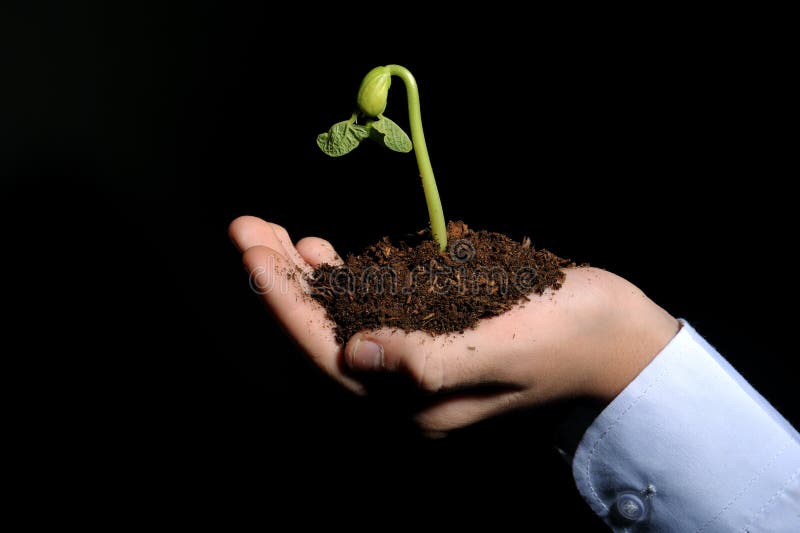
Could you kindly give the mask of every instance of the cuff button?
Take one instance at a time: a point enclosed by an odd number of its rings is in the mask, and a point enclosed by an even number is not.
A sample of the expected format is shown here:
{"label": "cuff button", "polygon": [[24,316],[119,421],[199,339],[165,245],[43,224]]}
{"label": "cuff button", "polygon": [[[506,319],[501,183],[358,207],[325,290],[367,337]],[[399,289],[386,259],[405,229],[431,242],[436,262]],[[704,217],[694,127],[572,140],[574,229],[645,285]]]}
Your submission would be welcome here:
{"label": "cuff button", "polygon": [[624,525],[630,525],[644,520],[647,514],[647,504],[640,494],[632,492],[625,492],[619,494],[612,508],[612,517],[614,521]]}

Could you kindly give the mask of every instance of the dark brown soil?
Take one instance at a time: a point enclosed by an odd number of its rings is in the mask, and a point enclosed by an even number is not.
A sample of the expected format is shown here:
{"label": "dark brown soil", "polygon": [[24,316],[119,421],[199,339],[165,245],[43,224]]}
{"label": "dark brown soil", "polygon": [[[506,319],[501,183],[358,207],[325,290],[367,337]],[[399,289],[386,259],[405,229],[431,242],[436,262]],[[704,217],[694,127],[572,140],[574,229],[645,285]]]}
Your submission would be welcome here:
{"label": "dark brown soil", "polygon": [[420,330],[433,334],[463,331],[476,325],[480,319],[501,314],[523,301],[532,293],[541,294],[547,289],[558,290],[564,278],[563,268],[573,264],[545,250],[535,250],[528,239],[517,242],[502,234],[471,230],[462,222],[449,222],[448,227],[448,248],[442,255],[427,232],[420,232],[418,237],[394,244],[386,237],[360,254],[347,256],[344,266],[320,265],[309,281],[313,298],[320,302],[337,325],[336,337],[341,344],[359,330],[389,327],[410,331]]}

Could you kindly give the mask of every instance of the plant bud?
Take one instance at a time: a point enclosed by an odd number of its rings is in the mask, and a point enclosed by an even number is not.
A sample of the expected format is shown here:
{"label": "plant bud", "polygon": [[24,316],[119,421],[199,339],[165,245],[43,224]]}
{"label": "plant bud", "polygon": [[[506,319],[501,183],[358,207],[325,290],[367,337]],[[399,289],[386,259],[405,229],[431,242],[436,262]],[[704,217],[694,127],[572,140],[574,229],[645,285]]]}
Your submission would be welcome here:
{"label": "plant bud", "polygon": [[362,82],[358,92],[357,103],[360,110],[363,114],[369,117],[376,117],[384,112],[387,104],[388,91],[391,84],[391,75],[388,68],[383,66],[379,66],[374,68],[367,74]]}

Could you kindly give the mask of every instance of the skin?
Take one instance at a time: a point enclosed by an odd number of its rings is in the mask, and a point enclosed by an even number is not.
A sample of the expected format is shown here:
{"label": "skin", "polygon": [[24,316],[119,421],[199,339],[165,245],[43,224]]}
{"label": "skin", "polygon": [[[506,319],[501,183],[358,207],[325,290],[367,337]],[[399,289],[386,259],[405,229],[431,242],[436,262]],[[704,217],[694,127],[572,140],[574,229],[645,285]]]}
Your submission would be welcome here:
{"label": "skin", "polygon": [[405,333],[394,330],[363,331],[353,336],[343,348],[335,342],[330,322],[321,306],[306,296],[302,276],[287,276],[287,272],[308,272],[321,263],[342,263],[330,242],[309,236],[294,244],[284,227],[254,217],[243,216],[230,223],[230,237],[241,252],[251,283],[288,334],[321,369],[356,394],[367,394],[365,383],[372,374],[400,374],[410,378],[431,400],[414,417],[426,433],[440,435],[508,411],[536,406],[568,398],[586,398],[607,403],[617,396],[678,332],[681,324],[627,281],[607,271],[594,268],[568,268],[562,289],[531,297],[530,301],[497,317],[481,321],[475,329],[459,334],[433,336],[419,332]]}

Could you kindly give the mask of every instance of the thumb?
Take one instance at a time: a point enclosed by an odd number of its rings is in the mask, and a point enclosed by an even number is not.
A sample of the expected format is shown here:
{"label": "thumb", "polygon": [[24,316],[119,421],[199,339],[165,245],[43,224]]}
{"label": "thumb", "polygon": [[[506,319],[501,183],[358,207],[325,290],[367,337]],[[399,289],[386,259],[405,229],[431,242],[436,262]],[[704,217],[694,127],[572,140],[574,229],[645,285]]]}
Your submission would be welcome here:
{"label": "thumb", "polygon": [[491,350],[477,352],[471,335],[458,334],[433,336],[420,331],[408,332],[386,329],[360,332],[350,338],[345,348],[345,361],[348,367],[354,371],[363,373],[388,372],[400,371],[409,375],[420,388],[428,392],[437,392],[480,383],[497,378],[493,368]]}
{"label": "thumb", "polygon": [[438,392],[444,388],[443,377],[446,373],[443,367],[444,363],[441,352],[434,349],[436,338],[419,332],[408,333],[385,329],[376,331],[361,332],[353,336],[348,343],[345,350],[347,364],[353,371],[361,373],[401,372],[409,376],[420,389],[429,392]]}
{"label": "thumb", "polygon": [[355,371],[364,372],[370,372],[386,370],[385,350],[383,346],[374,340],[367,339],[360,335],[356,335],[349,340],[345,351],[348,366]]}

